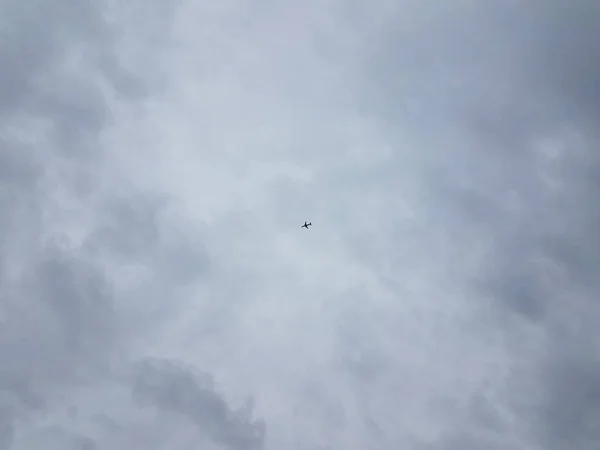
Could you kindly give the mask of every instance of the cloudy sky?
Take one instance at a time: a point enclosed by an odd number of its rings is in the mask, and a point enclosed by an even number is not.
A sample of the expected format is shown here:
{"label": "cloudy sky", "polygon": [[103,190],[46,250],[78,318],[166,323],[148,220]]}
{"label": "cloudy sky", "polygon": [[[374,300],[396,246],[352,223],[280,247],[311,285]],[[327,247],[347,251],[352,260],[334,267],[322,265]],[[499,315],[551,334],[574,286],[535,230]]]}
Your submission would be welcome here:
{"label": "cloudy sky", "polygon": [[[246,450],[596,450],[600,441],[600,47],[600,6],[596,0],[316,1],[225,0],[42,1],[2,0],[0,14],[0,450],[174,450],[183,449]],[[309,231],[299,228],[306,219],[314,224]]]}

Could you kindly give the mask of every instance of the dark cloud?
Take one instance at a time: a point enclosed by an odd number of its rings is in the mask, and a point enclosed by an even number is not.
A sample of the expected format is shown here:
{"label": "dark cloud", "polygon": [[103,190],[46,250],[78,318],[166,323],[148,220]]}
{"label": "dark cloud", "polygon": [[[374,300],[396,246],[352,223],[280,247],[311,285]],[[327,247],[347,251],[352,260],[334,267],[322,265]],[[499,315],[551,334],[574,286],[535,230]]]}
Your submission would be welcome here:
{"label": "dark cloud", "polygon": [[0,358],[6,362],[0,372],[0,388],[5,394],[0,402],[3,413],[5,439],[8,443],[15,423],[25,419],[29,412],[46,408],[45,391],[50,386],[58,387],[96,378],[106,371],[112,341],[115,337],[111,293],[106,281],[98,270],[77,256],[48,249],[42,251],[38,259],[30,262],[25,269],[28,273],[13,281],[5,280],[2,284],[3,331],[0,341]]}
{"label": "dark cloud", "polygon": [[[10,114],[31,106],[43,107],[43,95],[51,95],[51,86],[44,92],[36,89],[38,83],[43,82],[42,74],[51,74],[62,69],[65,58],[72,56],[69,51],[78,44],[87,44],[90,40],[99,45],[101,51],[112,45],[108,32],[107,24],[101,18],[99,6],[84,2],[69,1],[54,5],[41,5],[35,8],[29,8],[16,1],[10,1],[4,6],[6,15],[11,17],[11,25],[6,32],[0,52],[0,60],[5,68],[2,72],[0,83],[3,87],[3,97],[1,103],[4,114]],[[64,86],[68,79],[55,80]],[[99,51],[90,46],[87,51]],[[56,96],[54,101],[60,101]]]}
{"label": "dark cloud", "polygon": [[152,264],[159,279],[183,285],[193,282],[206,274],[209,264],[204,247],[191,223],[180,216],[171,199],[167,196],[152,192],[131,192],[125,196],[107,199],[101,206],[102,214],[99,218],[97,228],[90,235],[85,243],[86,251],[97,256],[109,255],[122,263],[134,262],[142,264]]}
{"label": "dark cloud", "polygon": [[[408,132],[426,136],[419,139],[429,172],[427,187],[433,209],[429,214],[437,229],[450,230],[453,239],[468,245],[482,245],[488,249],[470,275],[474,283],[473,309],[480,310],[491,296],[495,310],[490,328],[509,335],[518,327],[539,326],[546,341],[535,355],[514,347],[514,358],[529,358],[528,369],[520,374],[545,391],[544,401],[530,392],[532,408],[512,409],[519,422],[535,424],[533,440],[548,449],[595,448],[600,440],[600,406],[597,346],[600,342],[600,282],[600,238],[600,176],[599,137],[600,106],[600,5],[592,0],[575,3],[535,2],[465,2],[447,14],[437,13],[424,6],[411,11],[416,23],[428,23],[428,27],[397,26],[382,34],[379,50],[370,55],[372,81],[378,85],[364,97],[364,105],[392,121],[407,124]],[[442,439],[431,448],[524,448],[475,438],[479,426],[473,421],[468,429]],[[517,325],[506,314],[524,321]]]}
{"label": "dark cloud", "polygon": [[[546,400],[540,408],[540,425],[542,433],[542,443],[544,447],[552,450],[573,447],[589,450],[595,448],[600,439],[600,359],[594,352],[577,352],[573,354],[551,358],[550,365],[544,367],[550,371],[542,376],[546,384]],[[586,342],[578,342],[579,345],[585,346]]]}
{"label": "dark cloud", "polygon": [[[177,291],[205,274],[208,261],[204,250],[185,227],[174,228],[167,215],[176,212],[173,208],[160,215],[160,196],[132,192],[116,198],[109,192],[94,213],[105,218],[89,226],[82,244],[61,232],[44,236],[47,214],[60,212],[60,206],[51,200],[42,201],[38,187],[19,188],[18,182],[13,194],[17,197],[2,212],[8,224],[2,240],[2,281],[0,288],[3,327],[0,337],[0,358],[7,362],[0,371],[0,408],[1,412],[0,443],[6,442],[5,448],[9,449],[16,428],[26,426],[32,414],[53,411],[56,392],[73,390],[85,386],[115,382],[112,366],[115,354],[127,347],[126,337],[132,328],[138,329],[156,305],[165,312],[172,309]],[[138,264],[147,268],[148,276],[140,284],[129,289],[120,289],[112,271],[128,264]],[[133,311],[127,306],[140,297],[145,309]],[[109,272],[105,268],[105,261],[110,261]],[[40,174],[36,184],[45,179]],[[88,443],[81,448],[95,448]],[[72,432],[65,430],[66,436],[71,436]]]}
{"label": "dark cloud", "polygon": [[600,31],[596,25],[600,12],[600,5],[595,1],[585,0],[568,9],[562,2],[551,2],[536,5],[538,13],[531,24],[530,36],[534,42],[530,45],[530,59],[528,68],[533,74],[531,85],[540,89],[542,94],[551,97],[553,101],[551,105],[562,118],[574,120],[592,128],[600,117],[600,92],[598,88],[600,80],[600,50],[596,44],[600,38]]}
{"label": "dark cloud", "polygon": [[[128,325],[122,309],[127,302],[111,270],[127,263],[146,265],[153,278],[156,295],[169,296],[167,284],[187,285],[206,269],[206,254],[188,229],[179,229],[172,237],[174,222],[156,216],[167,203],[158,195],[135,189],[114,170],[109,190],[99,182],[101,170],[112,168],[100,136],[112,122],[110,92],[126,101],[136,101],[147,92],[145,76],[125,67],[119,51],[114,21],[111,25],[101,4],[68,1],[57,5],[41,4],[31,8],[17,1],[3,4],[3,16],[11,18],[0,45],[0,114],[3,124],[0,136],[0,311],[2,326],[0,339],[0,449],[7,450],[37,435],[30,430],[41,416],[55,416],[61,396],[76,397],[77,389],[116,382],[112,367],[116,349],[125,350],[127,343],[124,334]],[[96,449],[101,445],[92,437],[86,437],[68,427],[50,427],[39,443],[44,448]],[[154,25],[165,25],[170,10],[163,8],[163,16],[156,15]],[[143,286],[137,286],[137,296],[149,295]],[[163,215],[176,213],[173,207]]]}
{"label": "dark cloud", "polygon": [[233,450],[255,450],[264,448],[265,432],[265,424],[260,420],[253,419],[250,406],[237,410],[232,410],[220,394],[216,392],[211,374],[195,371],[188,367],[166,360],[155,360],[141,363],[137,368],[133,392],[134,398],[142,404],[151,404],[163,410],[175,412],[187,418],[211,436],[213,440]]}

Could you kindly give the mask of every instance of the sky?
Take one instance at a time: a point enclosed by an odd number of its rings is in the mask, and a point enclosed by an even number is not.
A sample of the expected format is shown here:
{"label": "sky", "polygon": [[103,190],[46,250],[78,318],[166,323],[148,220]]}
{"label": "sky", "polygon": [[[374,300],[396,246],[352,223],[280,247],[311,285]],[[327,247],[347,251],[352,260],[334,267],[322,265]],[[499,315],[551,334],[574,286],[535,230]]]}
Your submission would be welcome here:
{"label": "sky", "polygon": [[592,450],[600,443],[600,114],[600,4],[594,0],[567,2],[555,0],[357,1],[132,0],[128,2],[64,0],[58,2],[2,0],[0,12],[0,450],[176,450],[183,449],[234,450]]}

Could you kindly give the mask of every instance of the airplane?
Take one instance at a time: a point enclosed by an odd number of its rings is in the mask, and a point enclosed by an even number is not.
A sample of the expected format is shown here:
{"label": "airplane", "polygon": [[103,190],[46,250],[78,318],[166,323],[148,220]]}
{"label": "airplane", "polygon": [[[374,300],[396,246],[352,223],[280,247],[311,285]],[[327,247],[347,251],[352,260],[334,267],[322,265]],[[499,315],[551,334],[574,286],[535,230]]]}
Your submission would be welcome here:
{"label": "airplane", "polygon": [[302,227],[306,228],[307,230],[309,226],[312,226],[312,223],[307,223],[306,220],[304,224]]}

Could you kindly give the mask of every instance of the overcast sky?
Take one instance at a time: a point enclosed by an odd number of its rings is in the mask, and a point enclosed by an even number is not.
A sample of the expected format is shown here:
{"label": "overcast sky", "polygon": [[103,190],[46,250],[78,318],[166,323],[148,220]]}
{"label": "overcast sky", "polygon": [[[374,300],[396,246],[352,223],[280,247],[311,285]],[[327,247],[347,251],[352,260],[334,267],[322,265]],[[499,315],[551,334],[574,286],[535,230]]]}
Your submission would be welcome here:
{"label": "overcast sky", "polygon": [[[600,7],[598,0],[308,1],[43,1],[3,0],[0,9],[0,450],[397,450],[597,450],[600,439]],[[305,220],[314,223],[308,231],[299,227]]]}

